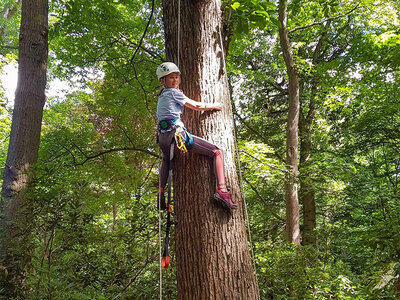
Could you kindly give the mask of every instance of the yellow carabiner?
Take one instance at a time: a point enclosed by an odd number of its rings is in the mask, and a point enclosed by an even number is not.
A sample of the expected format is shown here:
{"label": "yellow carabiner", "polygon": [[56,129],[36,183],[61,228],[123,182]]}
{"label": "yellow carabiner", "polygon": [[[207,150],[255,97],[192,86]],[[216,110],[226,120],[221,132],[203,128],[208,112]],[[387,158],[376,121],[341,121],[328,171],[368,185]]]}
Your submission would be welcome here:
{"label": "yellow carabiner", "polygon": [[184,142],[183,142],[181,134],[177,132],[175,132],[175,136],[176,144],[177,148],[183,152],[184,153],[188,152],[187,151],[187,149]]}

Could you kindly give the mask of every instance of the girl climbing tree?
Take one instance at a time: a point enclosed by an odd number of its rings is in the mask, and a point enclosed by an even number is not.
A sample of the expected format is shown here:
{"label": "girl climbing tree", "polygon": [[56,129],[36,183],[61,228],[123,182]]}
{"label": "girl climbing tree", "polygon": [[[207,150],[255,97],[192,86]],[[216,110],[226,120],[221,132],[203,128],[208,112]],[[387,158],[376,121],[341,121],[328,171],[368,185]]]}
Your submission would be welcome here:
{"label": "girl climbing tree", "polygon": [[212,199],[216,187],[207,158],[190,153],[185,154],[177,153],[174,159],[174,196],[175,210],[178,223],[176,227],[176,260],[178,291],[178,299],[259,299],[259,295],[254,266],[250,255],[242,210],[243,206],[235,163],[235,145],[233,121],[226,75],[223,30],[223,20],[220,1],[181,1],[163,1],[166,50],[167,60],[174,62],[179,66],[182,77],[181,88],[190,99],[210,104],[217,102],[222,105],[222,110],[217,114],[205,111],[185,111],[182,120],[190,132],[221,147],[224,151],[226,181],[231,187],[233,201],[238,204],[238,209],[233,211],[227,210],[215,203]]}

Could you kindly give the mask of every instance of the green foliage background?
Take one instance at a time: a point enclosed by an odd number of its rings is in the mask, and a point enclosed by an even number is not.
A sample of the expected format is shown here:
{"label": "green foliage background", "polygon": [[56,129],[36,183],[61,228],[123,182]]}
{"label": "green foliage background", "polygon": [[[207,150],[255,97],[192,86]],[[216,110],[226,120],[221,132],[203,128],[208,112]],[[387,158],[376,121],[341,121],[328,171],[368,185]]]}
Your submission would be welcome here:
{"label": "green foliage background", "polygon": [[[250,0],[225,2],[225,16],[232,35],[227,64],[237,128],[240,166],[251,232],[252,249],[262,299],[394,299],[400,274],[400,209],[399,205],[400,143],[399,61],[400,51],[398,3],[394,1],[290,1],[288,23],[302,87],[302,110],[307,113],[312,96],[317,108],[312,128],[313,150],[310,165],[299,173],[311,171],[317,211],[317,245],[296,247],[285,242],[284,163],[287,104],[287,78],[277,36],[276,3]],[[31,224],[32,262],[27,283],[26,299],[157,299],[159,294],[159,255],[158,214],[155,201],[158,183],[159,152],[155,140],[155,106],[159,86],[154,75],[155,68],[164,58],[161,4],[156,0],[153,15],[150,1],[105,1],[56,0],[50,3],[50,33],[49,80],[57,78],[71,82],[71,91],[47,100],[42,129],[40,157],[29,193],[30,203],[36,222]],[[0,164],[5,164],[11,115],[4,95],[0,93]],[[7,46],[16,44],[19,13],[7,22],[7,30],[0,41],[2,62],[16,54]],[[177,298],[173,255],[172,268],[163,273],[164,299]],[[320,36],[326,36],[318,60],[313,57]],[[311,93],[312,79],[318,78],[317,93]],[[12,3],[2,0],[0,9]],[[0,28],[4,28],[5,20],[1,20]],[[143,36],[150,17],[149,27]]]}

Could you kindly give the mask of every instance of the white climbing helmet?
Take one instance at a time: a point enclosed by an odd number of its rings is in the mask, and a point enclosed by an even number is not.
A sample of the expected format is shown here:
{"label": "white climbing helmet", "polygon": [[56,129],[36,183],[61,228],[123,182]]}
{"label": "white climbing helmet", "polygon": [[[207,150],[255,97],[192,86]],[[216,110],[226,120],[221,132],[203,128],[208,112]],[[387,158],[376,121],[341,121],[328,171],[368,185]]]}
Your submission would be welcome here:
{"label": "white climbing helmet", "polygon": [[176,72],[181,73],[179,69],[174,63],[170,62],[164,62],[157,68],[156,73],[159,81],[162,77],[169,75],[168,74],[174,73]]}

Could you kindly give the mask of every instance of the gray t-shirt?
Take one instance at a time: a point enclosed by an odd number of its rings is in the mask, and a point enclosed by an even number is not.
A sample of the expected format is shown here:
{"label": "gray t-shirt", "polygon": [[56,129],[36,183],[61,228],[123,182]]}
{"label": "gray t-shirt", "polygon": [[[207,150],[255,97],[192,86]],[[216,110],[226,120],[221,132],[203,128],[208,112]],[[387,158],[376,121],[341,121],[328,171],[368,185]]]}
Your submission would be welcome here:
{"label": "gray t-shirt", "polygon": [[159,96],[157,106],[157,115],[158,121],[167,120],[173,120],[180,119],[180,116],[183,112],[184,106],[188,99],[180,90],[172,88],[165,88]]}

